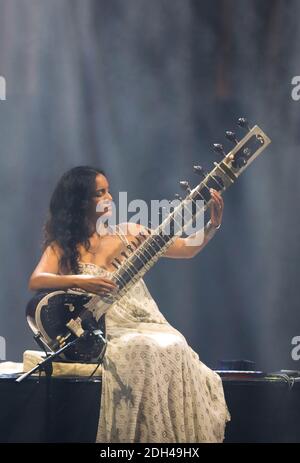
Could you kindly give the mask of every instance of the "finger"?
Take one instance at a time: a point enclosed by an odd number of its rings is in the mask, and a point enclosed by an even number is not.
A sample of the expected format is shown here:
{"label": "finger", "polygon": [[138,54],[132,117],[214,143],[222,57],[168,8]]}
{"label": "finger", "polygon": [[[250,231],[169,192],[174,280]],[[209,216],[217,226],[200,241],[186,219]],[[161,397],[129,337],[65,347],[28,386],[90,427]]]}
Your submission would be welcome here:
{"label": "finger", "polygon": [[108,278],[102,277],[98,279],[102,279],[100,280],[106,282],[113,284],[114,284],[116,283],[112,280]]}
{"label": "finger", "polygon": [[220,205],[214,204],[213,211],[212,209],[211,215],[211,219],[213,223],[218,225],[220,223],[222,215],[222,210]]}
{"label": "finger", "polygon": [[212,199],[209,205],[211,215],[212,214],[214,213],[215,206],[214,204],[214,200]]}
{"label": "finger", "polygon": [[109,295],[113,292],[107,289],[101,288],[100,293],[103,295]]}
{"label": "finger", "polygon": [[100,281],[100,283],[104,283],[105,285],[109,285],[111,287],[117,287],[116,283],[113,281],[109,279],[103,278],[101,278]]}
{"label": "finger", "polygon": [[213,193],[213,199],[218,207],[221,208],[223,207],[223,201],[221,197],[218,193]]}
{"label": "finger", "polygon": [[218,209],[217,203],[214,197],[212,197],[210,204],[210,211],[211,215],[215,215]]}
{"label": "finger", "polygon": [[112,296],[111,295],[110,293],[105,293],[101,292],[98,294],[102,297]]}
{"label": "finger", "polygon": [[209,190],[211,191],[211,197],[217,200],[218,201],[219,201],[221,197],[220,198],[220,194],[215,190],[213,189]]}
{"label": "finger", "polygon": [[212,209],[211,213],[213,217],[217,217],[219,213],[219,206],[215,200],[213,200],[212,203]]}
{"label": "finger", "polygon": [[112,286],[114,285],[110,285],[106,283],[101,282],[98,286],[100,288],[104,290],[108,290],[111,291],[117,289],[117,286],[116,285]]}
{"label": "finger", "polygon": [[218,199],[221,199],[221,195],[220,194],[217,190],[211,189],[211,193],[213,196],[214,197]]}
{"label": "finger", "polygon": [[217,191],[216,196],[221,204],[223,205],[224,203],[224,201],[220,193],[218,192]]}
{"label": "finger", "polygon": [[111,292],[109,291],[105,291],[101,293],[104,295],[102,296],[110,296],[111,294]]}
{"label": "finger", "polygon": [[211,194],[212,194],[216,197],[220,199],[222,198],[222,197],[219,191],[216,190],[212,188],[210,190]]}
{"label": "finger", "polygon": [[222,210],[223,209],[223,205],[221,201],[219,199],[217,202],[217,206],[218,210]]}
{"label": "finger", "polygon": [[221,210],[222,209],[222,205],[218,198],[214,197],[212,197],[212,204],[213,206],[215,211],[217,212]]}

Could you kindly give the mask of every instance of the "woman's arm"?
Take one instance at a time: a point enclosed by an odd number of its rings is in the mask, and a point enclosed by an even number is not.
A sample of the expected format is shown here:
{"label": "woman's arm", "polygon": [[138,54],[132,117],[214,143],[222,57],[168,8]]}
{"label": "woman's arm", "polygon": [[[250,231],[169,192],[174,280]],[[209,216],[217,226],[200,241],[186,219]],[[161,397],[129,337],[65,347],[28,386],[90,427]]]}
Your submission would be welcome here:
{"label": "woman's arm", "polygon": [[191,258],[197,255],[208,243],[212,239],[216,232],[218,228],[214,226],[210,220],[206,225],[203,230],[195,233],[187,238],[177,238],[174,242],[167,250],[164,257],[175,258]]}
{"label": "woman's arm", "polygon": [[[221,226],[224,204],[223,200],[220,194],[215,190],[211,188],[211,194],[212,200],[210,204],[211,218],[204,228],[204,229],[186,238],[182,238],[178,237],[169,247],[164,255],[165,257],[174,258],[191,258],[195,256],[205,247],[215,234],[217,229]],[[139,231],[147,233],[146,228],[139,224],[133,225],[129,225],[137,227],[137,234]]]}
{"label": "woman's arm", "polygon": [[117,288],[117,285],[112,281],[110,279],[97,276],[82,274],[77,275],[73,274],[69,275],[62,275],[58,274],[59,270],[59,261],[61,253],[57,246],[52,245],[47,247],[42,256],[37,266],[29,279],[29,290],[36,291],[39,289],[50,288],[48,289],[55,288],[65,289],[72,288],[79,288],[102,296],[107,295]]}
{"label": "woman's arm", "polygon": [[177,238],[174,242],[168,249],[165,255],[166,257],[177,258],[191,258],[197,255],[205,247],[215,234],[218,228],[220,227],[222,220],[224,206],[224,202],[219,192],[213,189],[210,190],[212,200],[210,204],[210,219],[204,228],[204,230],[197,232],[187,238]]}
{"label": "woman's arm", "polygon": [[42,288],[66,288],[77,287],[77,275],[59,275],[59,260],[61,254],[57,246],[52,245],[47,247],[44,252],[38,264],[30,277],[28,286],[30,290],[35,291]]}

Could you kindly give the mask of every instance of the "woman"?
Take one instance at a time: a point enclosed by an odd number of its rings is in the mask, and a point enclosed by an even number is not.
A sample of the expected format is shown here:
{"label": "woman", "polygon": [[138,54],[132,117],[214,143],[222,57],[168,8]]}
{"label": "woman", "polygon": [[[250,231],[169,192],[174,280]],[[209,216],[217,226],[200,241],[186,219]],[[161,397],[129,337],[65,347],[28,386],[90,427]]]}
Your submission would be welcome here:
{"label": "woman", "polygon": [[[107,347],[103,363],[101,407],[97,437],[98,442],[223,442],[225,423],[230,419],[225,401],[220,377],[202,363],[180,332],[171,326],[159,310],[141,278],[119,302],[111,306],[105,314]],[[135,225],[129,231],[125,224],[117,226],[114,233],[98,233],[96,223],[104,214],[110,215],[110,208],[99,207],[112,200],[107,179],[103,171],[80,165],[65,173],[58,183],[51,198],[49,219],[46,224],[44,252],[29,281],[29,288],[34,291],[43,288],[77,288],[103,296],[113,293],[117,286],[112,280],[112,272],[116,269],[111,262],[127,249],[127,245],[136,239],[137,232],[147,232],[141,225]],[[221,223],[223,211],[223,199],[217,191],[211,189],[211,219],[206,227],[202,244],[197,246],[187,246],[187,239],[177,237],[164,256],[172,258],[190,258],[196,255],[210,240]]]}

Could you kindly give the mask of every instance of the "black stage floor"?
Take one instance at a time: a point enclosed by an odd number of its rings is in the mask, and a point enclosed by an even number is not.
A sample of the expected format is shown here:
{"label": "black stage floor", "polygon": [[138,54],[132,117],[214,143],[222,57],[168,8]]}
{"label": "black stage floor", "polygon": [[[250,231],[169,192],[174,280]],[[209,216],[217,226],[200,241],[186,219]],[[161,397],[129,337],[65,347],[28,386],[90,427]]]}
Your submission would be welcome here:
{"label": "black stage floor", "polygon": [[[101,379],[88,380],[84,378],[52,378],[48,381],[45,377],[32,377],[19,384],[15,382],[17,375],[0,375],[0,442],[94,442],[99,415],[101,391]],[[300,442],[300,384],[297,380],[293,383],[281,378],[232,378],[224,377],[223,382],[226,399],[233,420],[227,425],[225,442]]]}

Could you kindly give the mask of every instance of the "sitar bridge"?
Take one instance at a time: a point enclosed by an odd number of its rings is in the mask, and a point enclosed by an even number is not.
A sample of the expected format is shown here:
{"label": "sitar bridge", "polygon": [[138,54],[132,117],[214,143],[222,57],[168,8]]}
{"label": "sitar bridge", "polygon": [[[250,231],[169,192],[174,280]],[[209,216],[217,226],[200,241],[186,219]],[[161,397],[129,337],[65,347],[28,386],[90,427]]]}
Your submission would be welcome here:
{"label": "sitar bridge", "polygon": [[79,337],[83,335],[84,333],[84,331],[81,324],[82,321],[80,317],[75,318],[77,319],[69,319],[71,320],[67,323],[66,324],[67,328],[76,336]]}

